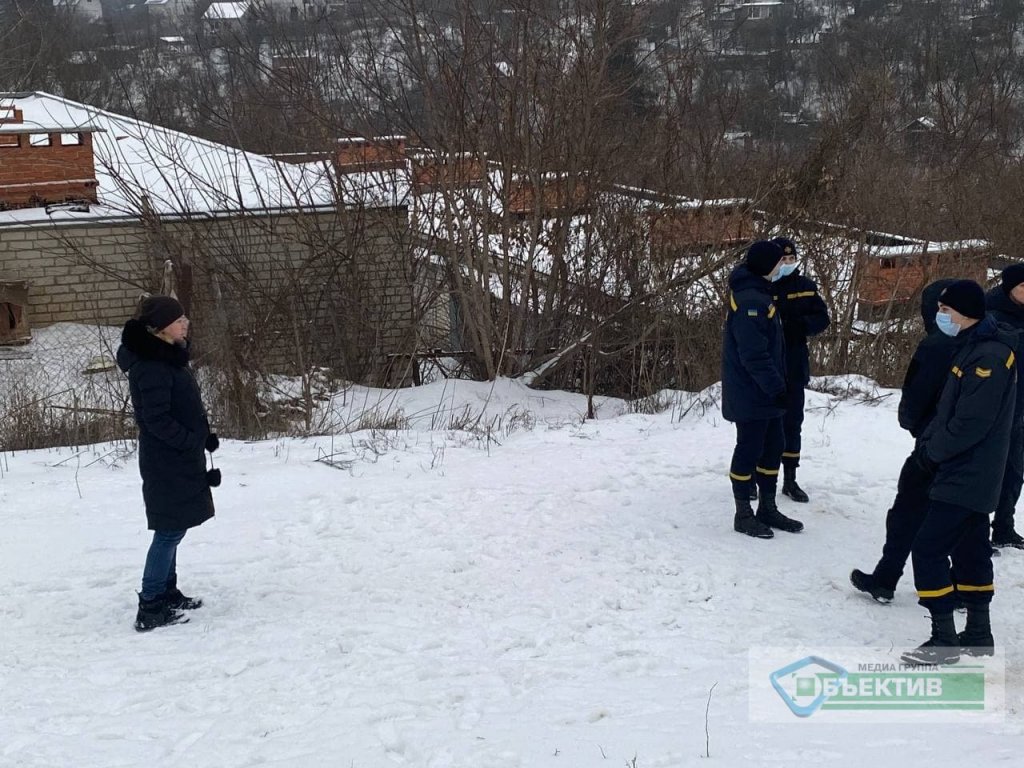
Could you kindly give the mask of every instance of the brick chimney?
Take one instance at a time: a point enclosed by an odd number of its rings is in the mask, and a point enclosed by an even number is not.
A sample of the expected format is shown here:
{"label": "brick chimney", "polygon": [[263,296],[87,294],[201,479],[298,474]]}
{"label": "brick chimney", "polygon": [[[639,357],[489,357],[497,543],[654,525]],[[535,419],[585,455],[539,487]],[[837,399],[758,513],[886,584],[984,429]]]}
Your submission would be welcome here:
{"label": "brick chimney", "polygon": [[42,126],[24,123],[23,110],[9,106],[0,106],[0,208],[24,208],[77,200],[97,201],[97,181],[95,175],[92,135],[96,128],[63,128],[59,126]]}

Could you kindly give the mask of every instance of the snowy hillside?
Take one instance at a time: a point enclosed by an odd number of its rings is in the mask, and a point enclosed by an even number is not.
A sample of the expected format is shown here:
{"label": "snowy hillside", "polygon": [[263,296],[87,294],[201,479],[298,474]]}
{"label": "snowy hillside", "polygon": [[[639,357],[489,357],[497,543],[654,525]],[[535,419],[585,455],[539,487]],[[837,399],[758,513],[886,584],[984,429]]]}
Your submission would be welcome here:
{"label": "snowy hillside", "polygon": [[[576,395],[531,392],[510,381],[495,385],[447,382],[391,394],[409,420],[401,432],[365,431],[334,438],[225,444],[216,456],[226,481],[216,492],[217,519],[189,533],[179,551],[180,586],[208,602],[187,624],[138,635],[131,627],[147,541],[136,460],[111,446],[3,455],[0,464],[0,765],[24,768],[143,766],[578,768],[585,766],[945,766],[1018,764],[1024,737],[1021,655],[1017,642],[1024,630],[1024,552],[996,559],[995,640],[1006,650],[1006,719],[1000,722],[853,724],[800,719],[775,725],[750,720],[747,654],[751,646],[911,646],[926,638],[928,622],[906,577],[892,606],[880,606],[852,592],[847,580],[851,567],[871,568],[881,548],[884,518],[910,438],[896,428],[895,393],[842,400],[810,394],[801,481],[813,501],[802,507],[782,498],[782,510],[806,521],[806,533],[761,541],[734,534],[727,466],[734,434],[730,425],[686,399],[658,415],[629,414],[621,401],[600,401],[597,421],[582,421],[586,401]],[[489,401],[491,431],[431,431],[438,408],[479,413]]]}

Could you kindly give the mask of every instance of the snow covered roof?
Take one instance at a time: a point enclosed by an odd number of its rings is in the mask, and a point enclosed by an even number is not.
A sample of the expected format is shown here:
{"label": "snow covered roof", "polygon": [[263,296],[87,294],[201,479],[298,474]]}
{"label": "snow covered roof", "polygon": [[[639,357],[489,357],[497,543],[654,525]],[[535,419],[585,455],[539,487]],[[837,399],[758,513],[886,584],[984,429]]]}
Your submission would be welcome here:
{"label": "snow covered roof", "polygon": [[[165,217],[237,215],[241,213],[332,209],[336,207],[334,179],[321,168],[291,165],[166,128],[44,93],[0,94],[0,108],[15,107],[23,111],[24,124],[68,132],[92,131],[99,202],[85,211],[54,211],[49,215],[44,207],[0,211],[0,226],[136,218],[145,210]],[[342,192],[342,203],[376,207],[390,205],[378,196],[360,197],[362,187],[353,183]]]}
{"label": "snow covered roof", "polygon": [[216,2],[212,3],[202,17],[207,20],[237,20],[243,18],[250,8],[250,2],[244,0],[241,2]]}
{"label": "snow covered roof", "polygon": [[905,256],[917,256],[927,253],[932,254],[983,250],[993,247],[989,241],[977,239],[949,241],[938,241],[914,240],[904,245],[869,247],[870,255],[882,258],[893,258]]}

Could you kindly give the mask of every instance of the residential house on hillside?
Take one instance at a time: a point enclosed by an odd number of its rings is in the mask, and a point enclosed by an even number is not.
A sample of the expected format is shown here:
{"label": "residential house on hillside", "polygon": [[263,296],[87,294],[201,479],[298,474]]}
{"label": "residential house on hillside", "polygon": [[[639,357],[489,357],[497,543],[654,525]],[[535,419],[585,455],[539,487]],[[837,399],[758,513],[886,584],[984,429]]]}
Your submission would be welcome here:
{"label": "residential house on hillside", "polygon": [[935,242],[918,239],[876,236],[875,244],[865,244],[859,256],[858,303],[858,318],[869,322],[889,317],[916,316],[922,289],[929,283],[937,279],[951,277],[972,279],[985,286],[993,257],[992,245],[984,240]]}
{"label": "residential house on hillside", "polygon": [[255,17],[255,3],[251,0],[214,0],[204,12],[201,18],[204,25],[211,30],[227,33],[240,31],[248,20]]}
{"label": "residential house on hillside", "polygon": [[784,43],[786,30],[793,15],[793,0],[752,0],[748,2],[718,2],[707,13],[707,25],[716,46],[721,49],[736,49],[748,52],[767,52],[778,48]]}
{"label": "residential house on hillside", "polygon": [[54,11],[61,15],[71,16],[83,21],[91,22],[100,21],[104,16],[101,0],[52,0]]}
{"label": "residential house on hillside", "polygon": [[[382,383],[393,380],[389,367],[396,357],[408,353],[413,338],[407,212],[402,202],[380,196],[371,183],[337,184],[333,175],[311,166],[294,166],[43,93],[0,94],[0,292],[11,317],[17,316],[17,337],[22,340],[35,328],[61,322],[118,325],[132,313],[142,292],[174,289],[196,322],[199,348],[209,350],[231,341],[238,353],[268,358],[282,371],[315,364],[342,366],[344,376]],[[309,341],[306,349],[296,350],[299,335]]]}
{"label": "residential house on hillside", "polygon": [[[777,229],[778,221],[746,199],[699,200],[621,185],[593,185],[583,176],[551,171],[511,170],[473,153],[451,154],[409,145],[404,137],[340,139],[331,150],[290,155],[291,162],[320,165],[344,185],[373,178],[378,194],[389,194],[405,201],[416,243],[415,291],[420,312],[418,350],[451,357],[464,354],[469,344],[464,325],[467,315],[480,312],[514,311],[525,329],[524,342],[545,346],[540,321],[552,291],[608,316],[636,297],[680,286],[680,307],[689,317],[720,310],[729,271],[752,239],[782,233],[800,241],[806,267],[820,282],[842,316],[868,323],[891,317],[916,317],[920,289],[937,277],[966,276],[984,281],[991,255],[985,242],[938,243],[813,221],[790,222],[784,231]],[[559,330],[572,335],[573,309],[567,307]]]}

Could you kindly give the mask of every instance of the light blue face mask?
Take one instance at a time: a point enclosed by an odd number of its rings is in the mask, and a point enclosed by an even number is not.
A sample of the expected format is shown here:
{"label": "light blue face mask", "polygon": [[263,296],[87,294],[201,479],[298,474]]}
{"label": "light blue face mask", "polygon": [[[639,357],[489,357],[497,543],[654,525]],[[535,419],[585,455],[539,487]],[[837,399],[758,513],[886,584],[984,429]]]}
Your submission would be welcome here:
{"label": "light blue face mask", "polygon": [[945,312],[937,312],[935,319],[938,329],[947,336],[954,337],[961,331],[960,326],[953,322],[951,315]]}
{"label": "light blue face mask", "polygon": [[780,264],[778,272],[772,279],[772,283],[793,273],[797,269],[797,264]]}

